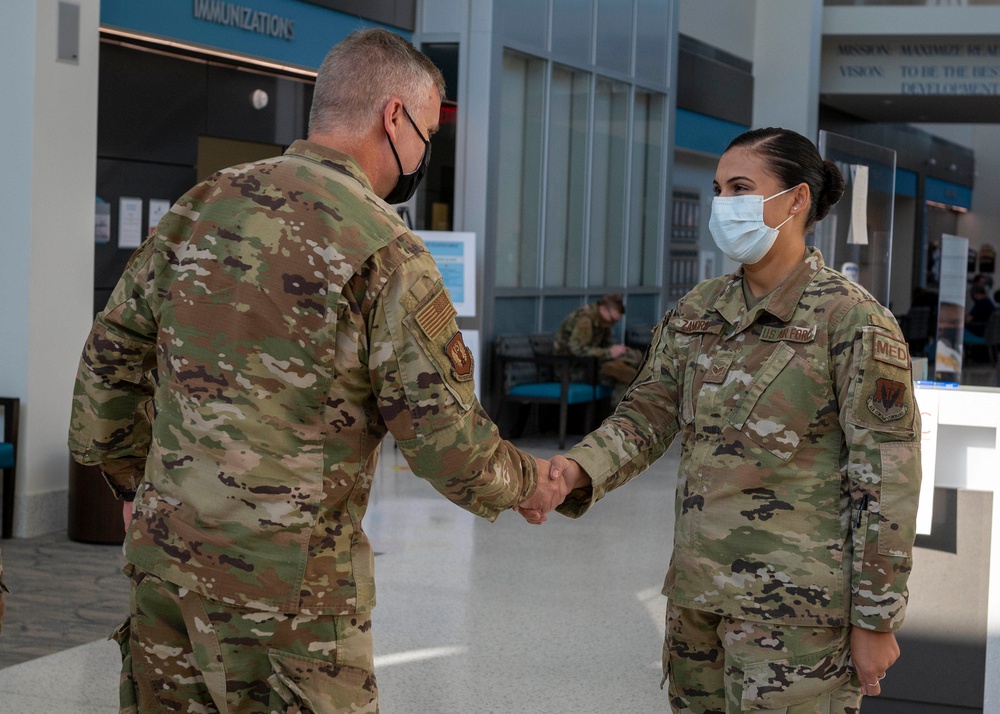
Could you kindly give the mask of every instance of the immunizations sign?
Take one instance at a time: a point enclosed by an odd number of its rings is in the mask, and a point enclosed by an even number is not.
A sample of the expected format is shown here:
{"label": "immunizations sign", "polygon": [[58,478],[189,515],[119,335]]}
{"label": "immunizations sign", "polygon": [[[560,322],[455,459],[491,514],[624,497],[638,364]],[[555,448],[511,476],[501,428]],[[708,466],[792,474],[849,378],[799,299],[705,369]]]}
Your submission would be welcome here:
{"label": "immunizations sign", "polygon": [[193,0],[193,15],[195,19],[201,20],[290,41],[294,39],[294,20],[251,8],[219,0]]}
{"label": "immunizations sign", "polygon": [[1000,95],[1000,41],[984,41],[926,42],[901,40],[839,41],[835,38],[826,38],[823,45],[821,92],[832,94],[888,94],[911,95],[992,96]]}

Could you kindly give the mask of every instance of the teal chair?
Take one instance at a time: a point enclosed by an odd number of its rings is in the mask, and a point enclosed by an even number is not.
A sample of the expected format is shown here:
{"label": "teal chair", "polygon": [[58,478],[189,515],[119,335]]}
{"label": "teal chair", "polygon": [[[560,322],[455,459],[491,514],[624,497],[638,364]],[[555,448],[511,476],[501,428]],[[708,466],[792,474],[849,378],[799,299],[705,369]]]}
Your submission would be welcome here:
{"label": "teal chair", "polygon": [[493,359],[494,370],[493,385],[499,392],[495,401],[501,411],[505,403],[519,404],[521,409],[511,437],[516,438],[520,436],[527,421],[527,411],[531,406],[550,405],[559,407],[558,442],[560,451],[565,448],[569,407],[578,405],[586,407],[587,431],[594,427],[598,410],[607,412],[612,389],[599,383],[599,363],[596,358],[553,354],[553,334],[510,334],[498,336],[494,342]]}
{"label": "teal chair", "polygon": [[4,422],[3,441],[0,445],[0,471],[3,481],[2,538],[12,538],[16,463],[19,419],[19,398],[0,397],[0,405],[3,409]]}

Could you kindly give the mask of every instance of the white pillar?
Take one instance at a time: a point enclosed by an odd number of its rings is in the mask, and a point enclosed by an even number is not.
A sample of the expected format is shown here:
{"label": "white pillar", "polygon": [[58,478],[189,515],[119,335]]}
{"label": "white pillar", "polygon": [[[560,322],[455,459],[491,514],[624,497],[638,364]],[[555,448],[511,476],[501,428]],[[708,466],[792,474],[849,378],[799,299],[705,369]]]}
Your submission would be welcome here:
{"label": "white pillar", "polygon": [[818,134],[818,108],[823,9],[822,0],[757,0],[753,60],[754,89],[753,112],[753,128],[775,126],[794,130],[815,141]]}
{"label": "white pillar", "polygon": [[78,357],[92,318],[93,291],[99,24],[99,0],[70,0],[79,10],[79,54],[77,62],[57,61],[59,2],[55,0],[21,0],[8,4],[0,28],[0,90],[5,109],[0,115],[0,153],[7,163],[0,177],[4,227],[0,250],[0,394],[21,398],[21,418],[15,505],[15,535],[24,537],[65,528],[67,520],[68,452],[66,441],[73,383]]}

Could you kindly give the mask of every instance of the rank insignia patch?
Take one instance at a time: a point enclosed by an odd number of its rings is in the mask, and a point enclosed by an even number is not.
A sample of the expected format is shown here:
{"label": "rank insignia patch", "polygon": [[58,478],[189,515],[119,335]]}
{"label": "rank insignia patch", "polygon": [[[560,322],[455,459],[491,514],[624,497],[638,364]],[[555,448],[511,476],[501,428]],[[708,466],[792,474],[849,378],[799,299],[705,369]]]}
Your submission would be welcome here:
{"label": "rank insignia patch", "polygon": [[457,332],[445,345],[444,350],[452,365],[455,378],[460,381],[467,381],[473,379],[473,359],[471,351],[465,346],[461,331]]}
{"label": "rank insignia patch", "polygon": [[416,321],[427,336],[433,340],[450,322],[458,314],[450,301],[446,292],[442,289],[435,297],[416,314]]}
{"label": "rank insignia patch", "polygon": [[906,390],[906,385],[898,381],[882,378],[876,379],[875,391],[867,400],[868,409],[883,422],[896,421],[906,415],[908,407],[904,402]]}

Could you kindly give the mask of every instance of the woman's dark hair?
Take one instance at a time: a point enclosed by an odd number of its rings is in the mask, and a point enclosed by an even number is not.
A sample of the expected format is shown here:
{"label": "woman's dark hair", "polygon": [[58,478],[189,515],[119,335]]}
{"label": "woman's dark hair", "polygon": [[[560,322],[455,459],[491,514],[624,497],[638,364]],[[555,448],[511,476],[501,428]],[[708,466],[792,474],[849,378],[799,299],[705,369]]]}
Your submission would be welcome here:
{"label": "woman's dark hair", "polygon": [[805,182],[810,187],[811,203],[806,225],[807,229],[827,215],[830,210],[844,195],[845,181],[840,171],[834,163],[821,157],[815,145],[807,138],[791,130],[771,127],[751,130],[735,138],[726,149],[743,148],[762,157],[767,163],[769,172],[777,178],[783,190]]}

